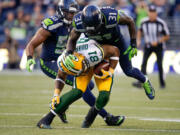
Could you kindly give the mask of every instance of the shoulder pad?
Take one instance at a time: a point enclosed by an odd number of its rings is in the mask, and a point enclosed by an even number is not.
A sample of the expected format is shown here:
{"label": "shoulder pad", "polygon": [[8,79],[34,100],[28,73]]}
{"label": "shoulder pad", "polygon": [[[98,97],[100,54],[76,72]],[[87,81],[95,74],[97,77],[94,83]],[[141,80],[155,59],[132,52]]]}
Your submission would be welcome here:
{"label": "shoulder pad", "polygon": [[47,30],[51,31],[54,30],[63,25],[63,23],[61,19],[60,19],[56,16],[52,16],[48,18],[47,18],[42,21],[42,27]]}
{"label": "shoulder pad", "polygon": [[85,29],[83,28],[82,19],[82,13],[80,12],[73,17],[72,25],[75,29],[76,31],[81,32],[85,32]]}
{"label": "shoulder pad", "polygon": [[116,26],[118,22],[118,14],[117,10],[111,7],[102,7],[101,10],[103,16],[105,20],[105,23],[104,21],[106,28],[111,28]]}

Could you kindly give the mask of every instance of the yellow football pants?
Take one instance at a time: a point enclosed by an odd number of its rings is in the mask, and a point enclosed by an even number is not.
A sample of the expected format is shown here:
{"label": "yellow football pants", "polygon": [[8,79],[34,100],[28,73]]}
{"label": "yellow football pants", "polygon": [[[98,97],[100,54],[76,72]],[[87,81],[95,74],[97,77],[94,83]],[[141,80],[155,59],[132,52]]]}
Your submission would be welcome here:
{"label": "yellow football pants", "polygon": [[[91,80],[94,73],[93,74],[93,69],[90,69],[90,70],[87,74],[76,77],[73,84],[73,88],[79,89],[80,90],[84,93],[85,92],[90,81]],[[113,77],[110,77],[106,79],[99,79],[95,77],[94,77],[96,84],[97,87],[99,91],[111,91],[112,86],[113,82]]]}

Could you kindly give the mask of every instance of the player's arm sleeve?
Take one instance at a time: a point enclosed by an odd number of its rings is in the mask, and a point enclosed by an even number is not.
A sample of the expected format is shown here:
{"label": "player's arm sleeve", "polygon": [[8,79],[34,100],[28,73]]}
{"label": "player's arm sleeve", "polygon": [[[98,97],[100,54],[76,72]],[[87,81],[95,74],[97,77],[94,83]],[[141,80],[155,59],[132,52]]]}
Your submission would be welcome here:
{"label": "player's arm sleeve", "polygon": [[56,16],[52,16],[52,17],[44,19],[41,23],[41,27],[43,28],[51,33],[55,33],[58,27],[62,26],[63,24],[61,21],[60,22]]}
{"label": "player's arm sleeve", "polygon": [[127,25],[128,27],[131,39],[135,39],[136,37],[136,28],[133,18],[129,16],[122,12],[123,11],[118,10],[117,20],[118,24],[123,25]]}

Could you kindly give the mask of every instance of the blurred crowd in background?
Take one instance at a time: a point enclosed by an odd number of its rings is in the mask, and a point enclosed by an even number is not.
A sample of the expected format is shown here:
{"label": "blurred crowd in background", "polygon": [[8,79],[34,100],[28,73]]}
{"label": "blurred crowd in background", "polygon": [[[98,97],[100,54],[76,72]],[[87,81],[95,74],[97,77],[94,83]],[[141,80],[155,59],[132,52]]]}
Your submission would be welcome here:
{"label": "blurred crowd in background", "polygon": [[[6,48],[9,53],[9,62],[12,63],[8,68],[18,68],[18,64],[19,62],[25,47],[28,42],[32,37],[35,33],[37,29],[41,26],[41,21],[45,18],[54,15],[56,12],[56,7],[58,3],[58,0],[0,0],[0,48]],[[95,4],[99,6],[111,6],[119,10],[120,9],[129,15],[134,18],[137,28],[138,28],[142,19],[148,15],[148,11],[147,6],[151,3],[155,4],[157,7],[158,16],[164,19],[167,23],[170,30],[171,36],[170,40],[167,46],[168,49],[179,49],[178,38],[180,35],[180,0],[77,0],[80,6],[81,11],[85,5],[90,4]]]}

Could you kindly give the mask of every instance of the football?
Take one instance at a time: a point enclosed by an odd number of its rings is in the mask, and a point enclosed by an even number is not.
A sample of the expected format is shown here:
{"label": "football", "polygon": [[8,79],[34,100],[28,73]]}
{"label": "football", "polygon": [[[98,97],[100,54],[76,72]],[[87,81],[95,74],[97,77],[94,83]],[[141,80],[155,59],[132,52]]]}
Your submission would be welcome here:
{"label": "football", "polygon": [[105,69],[103,70],[108,71],[110,66],[109,62],[104,60],[103,61],[96,65],[95,65],[94,69],[94,73],[97,75],[102,76],[102,74],[101,69]]}

